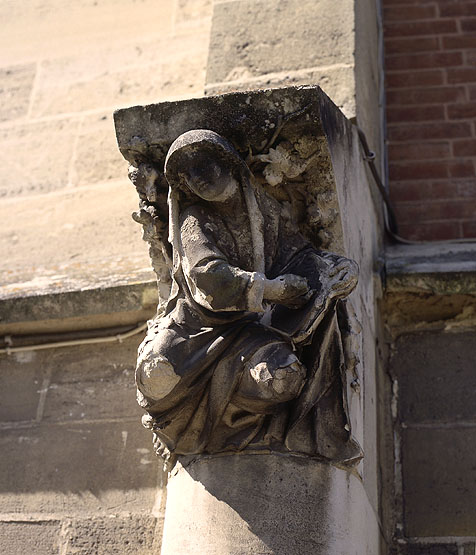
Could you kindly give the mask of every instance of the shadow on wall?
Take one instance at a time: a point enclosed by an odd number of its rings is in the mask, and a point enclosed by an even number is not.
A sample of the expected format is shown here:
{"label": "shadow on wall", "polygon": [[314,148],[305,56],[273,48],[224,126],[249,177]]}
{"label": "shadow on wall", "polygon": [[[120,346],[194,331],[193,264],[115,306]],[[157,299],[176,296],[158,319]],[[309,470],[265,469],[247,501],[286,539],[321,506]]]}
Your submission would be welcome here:
{"label": "shadow on wall", "polygon": [[75,347],[13,355],[1,359],[2,372],[0,377],[2,430],[0,436],[0,501],[3,512],[43,513],[105,511],[117,507],[127,510],[148,511],[153,506],[160,465],[153,451],[149,432],[140,425],[141,411],[135,400],[134,369],[138,338],[131,338],[120,344]]}
{"label": "shadow on wall", "polygon": [[[270,454],[256,455],[251,454],[204,458],[193,461],[185,469],[181,468],[169,479],[163,550],[163,555],[175,553],[206,553],[210,555],[221,553],[253,553],[283,555],[294,553],[307,553],[331,555],[346,553],[376,554],[378,549],[370,544],[373,536],[369,527],[371,511],[360,480],[357,474],[334,466],[295,456]],[[185,494],[190,501],[186,507],[181,502]]]}

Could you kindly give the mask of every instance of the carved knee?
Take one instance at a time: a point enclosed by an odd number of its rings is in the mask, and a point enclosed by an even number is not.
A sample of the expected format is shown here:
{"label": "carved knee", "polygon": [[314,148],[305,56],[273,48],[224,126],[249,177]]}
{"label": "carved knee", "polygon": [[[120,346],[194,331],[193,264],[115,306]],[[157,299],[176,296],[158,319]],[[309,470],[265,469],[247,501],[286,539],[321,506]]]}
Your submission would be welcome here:
{"label": "carved knee", "polygon": [[171,392],[175,386],[180,380],[180,376],[176,374],[173,365],[162,355],[153,354],[150,356],[146,356],[139,360],[136,372],[136,380],[138,388],[144,396],[155,400],[159,400],[163,398]]}
{"label": "carved knee", "polygon": [[272,367],[266,362],[261,362],[249,369],[249,373],[257,388],[264,398],[270,398],[278,402],[285,402],[294,399],[300,392],[303,386],[306,373],[302,364],[297,359],[290,364],[278,368]]}
{"label": "carved knee", "polygon": [[274,343],[263,346],[252,356],[245,368],[242,380],[237,392],[240,399],[265,402],[266,406],[271,407],[278,403],[286,402],[298,396],[303,386],[307,371],[286,343]]}

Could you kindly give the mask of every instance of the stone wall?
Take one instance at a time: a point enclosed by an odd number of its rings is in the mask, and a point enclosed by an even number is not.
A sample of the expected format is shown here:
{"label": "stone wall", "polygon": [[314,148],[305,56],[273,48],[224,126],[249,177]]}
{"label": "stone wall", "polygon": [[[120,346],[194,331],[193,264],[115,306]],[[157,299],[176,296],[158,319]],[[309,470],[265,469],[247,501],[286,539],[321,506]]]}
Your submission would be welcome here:
{"label": "stone wall", "polygon": [[381,148],[380,95],[381,86],[378,61],[379,45],[379,29],[377,5],[373,0],[357,1],[347,0],[337,3],[330,0],[283,0],[279,2],[272,0],[214,0],[213,16],[208,64],[206,78],[206,90],[208,94],[288,85],[311,84],[319,85],[348,118],[356,118],[359,124],[368,135],[371,146],[378,154]]}
{"label": "stone wall", "polygon": [[134,371],[138,338],[132,338],[121,344],[74,347],[17,353],[1,359],[0,441],[2,454],[0,461],[0,544],[2,553],[13,555],[28,552],[40,555],[110,553],[148,554],[156,551],[160,544],[162,521],[162,489],[165,479],[152,448],[149,435],[140,425],[140,411],[135,402]]}
{"label": "stone wall", "polygon": [[474,504],[476,476],[475,427],[476,388],[474,367],[476,287],[475,282],[475,248],[471,245],[460,245],[432,247],[422,246],[402,246],[390,248],[387,253],[387,288],[384,306],[390,353],[386,392],[382,393],[383,406],[387,412],[386,431],[382,431],[381,438],[389,459],[386,466],[387,480],[382,492],[390,508],[386,522],[393,527],[394,553],[401,555],[416,554],[437,554],[473,555],[476,548],[476,534]]}
{"label": "stone wall", "polygon": [[[58,0],[36,0],[23,7],[12,1],[2,3],[1,70],[2,90],[0,194],[3,198],[0,210],[1,334],[11,335],[0,346],[38,343],[117,333],[153,315],[154,279],[139,228],[129,217],[138,200],[126,176],[126,165],[115,144],[111,113],[118,107],[195,96],[241,83],[244,88],[313,82],[321,85],[350,117],[355,117],[354,9],[350,1],[337,10],[330,2],[211,2],[207,0],[105,0],[68,3]],[[156,553],[160,549],[164,477],[152,455],[150,436],[140,425],[140,412],[135,403],[133,371],[138,335],[121,344],[89,345],[0,355],[2,389],[0,394],[2,458],[1,463],[1,550],[13,555],[27,551],[38,553]],[[367,481],[372,487],[368,514],[376,512],[375,470]],[[379,538],[374,534],[369,540],[374,547]]]}
{"label": "stone wall", "polygon": [[127,179],[127,166],[117,149],[111,114],[118,107],[203,94],[211,18],[211,3],[206,0],[109,0],[69,2],[61,0],[35,0],[25,5],[12,1],[3,2],[0,8],[2,35],[0,39],[1,118],[0,129],[0,217],[2,224],[0,235],[0,272],[12,286],[35,278],[37,286],[60,283],[80,273],[91,275],[114,275],[117,259],[123,259],[125,273],[148,266],[147,250],[130,215],[137,205],[136,194]]}
{"label": "stone wall", "polygon": [[316,2],[289,0],[278,2],[271,0],[237,0],[227,1],[215,0],[206,83],[207,93],[299,84],[318,84],[349,117],[355,115],[354,80],[353,35],[349,32],[354,20],[353,1],[347,0],[336,9],[335,3],[330,0],[320,0]]}
{"label": "stone wall", "polygon": [[396,432],[398,437],[401,471],[399,483],[400,510],[402,533],[400,554],[426,553],[430,554],[449,553],[466,555],[475,553],[475,524],[474,503],[476,482],[474,446],[476,439],[474,407],[476,406],[473,355],[475,347],[474,331],[464,333],[426,332],[411,333],[400,336],[395,344],[391,365],[392,378],[398,385],[398,408]]}
{"label": "stone wall", "polygon": [[[212,8],[208,0],[83,0],[73,3],[60,0],[35,0],[26,4],[10,1],[1,3],[0,70],[1,89],[0,163],[0,254],[0,352],[12,342],[14,346],[122,333],[153,315],[157,298],[155,281],[138,225],[129,216],[137,206],[137,194],[127,178],[127,165],[117,148],[112,120],[113,109],[134,104],[203,94]],[[152,449],[150,434],[140,426],[141,411],[135,401],[134,370],[139,334],[121,342],[0,354],[0,503],[0,552],[12,555],[28,552],[40,555],[63,554],[156,553],[160,550],[164,476]]]}

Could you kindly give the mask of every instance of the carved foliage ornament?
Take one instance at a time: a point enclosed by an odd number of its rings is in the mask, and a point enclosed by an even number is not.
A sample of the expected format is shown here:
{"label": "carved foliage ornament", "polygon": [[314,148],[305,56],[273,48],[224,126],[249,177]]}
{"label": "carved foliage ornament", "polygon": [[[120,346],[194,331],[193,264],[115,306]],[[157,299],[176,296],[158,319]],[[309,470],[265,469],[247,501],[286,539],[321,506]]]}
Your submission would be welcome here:
{"label": "carved foliage ornament", "polygon": [[[208,453],[269,450],[298,453],[341,464],[354,465],[363,456],[360,447],[351,436],[347,410],[345,376],[356,364],[353,342],[356,330],[350,308],[345,300],[357,283],[358,267],[352,260],[319,249],[302,233],[303,225],[293,221],[293,193],[286,196],[277,191],[306,171],[319,154],[315,144],[282,142],[245,162],[229,141],[211,130],[199,129],[183,133],[170,145],[163,170],[146,161],[131,169],[130,176],[140,195],[141,208],[134,218],[142,224],[154,267],[161,281],[171,280],[170,295],[150,324],[147,336],[140,347],[136,375],[139,404],[148,412],[142,422],[154,432],[156,451],[173,462],[175,456]],[[321,223],[320,243],[325,242],[325,225]],[[313,219],[307,213],[306,226]]]}

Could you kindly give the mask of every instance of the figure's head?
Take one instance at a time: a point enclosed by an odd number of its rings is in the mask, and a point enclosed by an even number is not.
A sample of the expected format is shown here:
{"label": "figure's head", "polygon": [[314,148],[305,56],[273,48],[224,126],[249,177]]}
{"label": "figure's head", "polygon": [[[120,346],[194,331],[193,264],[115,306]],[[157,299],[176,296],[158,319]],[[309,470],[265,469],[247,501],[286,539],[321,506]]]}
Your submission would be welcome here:
{"label": "figure's head", "polygon": [[215,132],[208,130],[193,130],[180,135],[172,144],[168,152],[165,163],[165,175],[171,187],[179,187],[184,185],[196,195],[204,200],[219,202],[224,201],[233,196],[238,191],[240,174],[247,167],[231,144]]}

